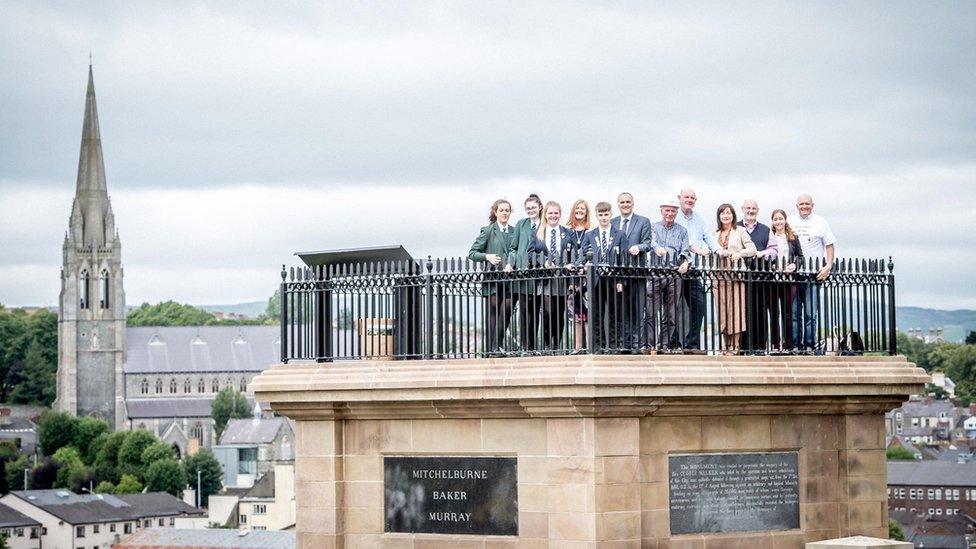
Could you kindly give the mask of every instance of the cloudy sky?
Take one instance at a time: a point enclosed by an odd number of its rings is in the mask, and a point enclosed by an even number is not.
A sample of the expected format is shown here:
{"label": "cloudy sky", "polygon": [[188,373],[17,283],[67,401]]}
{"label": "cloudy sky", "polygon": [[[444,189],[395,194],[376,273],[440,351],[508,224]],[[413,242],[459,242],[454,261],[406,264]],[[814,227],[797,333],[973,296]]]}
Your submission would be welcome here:
{"label": "cloudy sky", "polygon": [[797,193],[810,192],[838,235],[840,256],[895,256],[900,304],[944,308],[976,308],[976,3],[744,3],[390,2],[376,3],[56,3],[0,1],[0,304],[57,304],[61,247],[74,190],[89,55],[92,51],[108,183],[123,244],[128,303],[172,299],[200,304],[263,300],[274,290],[281,263],[294,264],[293,251],[401,243],[415,255],[464,256],[493,199],[504,195],[518,204],[529,191],[559,201],[612,199],[622,189],[635,194],[638,211],[657,218],[655,203],[686,185],[697,188],[700,209],[710,220],[718,203],[756,197],[766,217],[774,207],[792,208]]}

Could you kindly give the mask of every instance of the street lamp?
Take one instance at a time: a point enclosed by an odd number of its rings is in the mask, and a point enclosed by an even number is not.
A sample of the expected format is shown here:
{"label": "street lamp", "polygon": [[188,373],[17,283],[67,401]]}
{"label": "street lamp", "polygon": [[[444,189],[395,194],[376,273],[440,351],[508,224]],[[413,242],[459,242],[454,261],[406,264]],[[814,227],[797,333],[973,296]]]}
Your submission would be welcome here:
{"label": "street lamp", "polygon": [[201,506],[201,470],[197,469],[197,490],[196,494],[197,500],[197,508],[199,509]]}
{"label": "street lamp", "polygon": [[28,480],[29,468],[24,467],[24,480],[23,487],[25,494],[28,489]]}

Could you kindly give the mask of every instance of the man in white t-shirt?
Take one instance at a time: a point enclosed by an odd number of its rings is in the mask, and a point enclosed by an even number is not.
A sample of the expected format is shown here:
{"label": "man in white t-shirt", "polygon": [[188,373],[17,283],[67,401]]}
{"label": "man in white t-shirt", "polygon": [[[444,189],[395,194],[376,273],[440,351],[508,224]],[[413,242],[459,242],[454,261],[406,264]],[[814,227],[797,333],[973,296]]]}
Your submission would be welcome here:
{"label": "man in white t-shirt", "polygon": [[789,216],[787,221],[799,240],[803,253],[804,259],[808,261],[813,258],[822,260],[822,265],[816,275],[816,282],[810,281],[801,285],[799,294],[793,303],[793,331],[796,348],[801,351],[815,348],[817,344],[815,337],[819,305],[819,282],[826,280],[830,274],[834,260],[836,239],[827,221],[821,216],[813,213],[814,203],[810,194],[801,194],[797,199],[797,214]]}

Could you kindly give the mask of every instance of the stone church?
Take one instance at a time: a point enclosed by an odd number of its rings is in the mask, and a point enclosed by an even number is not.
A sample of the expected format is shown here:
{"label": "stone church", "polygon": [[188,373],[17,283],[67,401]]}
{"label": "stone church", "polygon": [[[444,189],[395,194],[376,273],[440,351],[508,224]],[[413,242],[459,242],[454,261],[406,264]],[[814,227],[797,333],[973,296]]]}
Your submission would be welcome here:
{"label": "stone church", "polygon": [[55,409],[80,416],[95,416],[106,420],[113,430],[146,428],[177,447],[183,453],[214,444],[211,405],[219,390],[228,387],[247,393],[248,381],[278,359],[281,345],[277,326],[127,327],[121,244],[107,188],[92,69],[89,65],[87,90],[76,189],[63,246],[59,308],[59,349]]}

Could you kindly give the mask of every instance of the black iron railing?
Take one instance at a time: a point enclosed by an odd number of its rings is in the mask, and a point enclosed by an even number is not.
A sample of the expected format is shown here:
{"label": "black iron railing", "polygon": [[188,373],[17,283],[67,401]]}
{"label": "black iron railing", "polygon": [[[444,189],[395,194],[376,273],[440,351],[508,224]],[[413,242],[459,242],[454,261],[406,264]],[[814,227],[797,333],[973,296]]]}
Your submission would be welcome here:
{"label": "black iron railing", "polygon": [[678,271],[674,257],[625,257],[624,264],[597,264],[577,258],[566,259],[573,267],[547,265],[542,256],[531,258],[529,268],[510,271],[460,258],[281,268],[281,360],[439,359],[534,355],[660,353],[753,354],[895,354],[895,311],[893,263],[882,259],[838,259],[825,281],[815,280],[823,261],[811,260],[790,272],[771,260],[732,261],[715,256],[695,258],[683,274]]}

